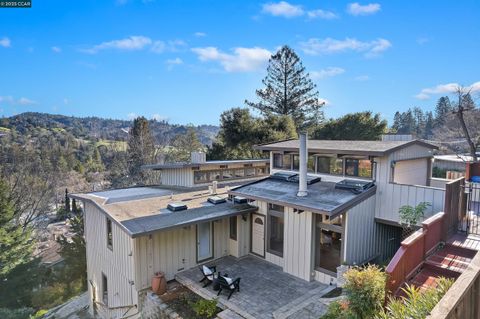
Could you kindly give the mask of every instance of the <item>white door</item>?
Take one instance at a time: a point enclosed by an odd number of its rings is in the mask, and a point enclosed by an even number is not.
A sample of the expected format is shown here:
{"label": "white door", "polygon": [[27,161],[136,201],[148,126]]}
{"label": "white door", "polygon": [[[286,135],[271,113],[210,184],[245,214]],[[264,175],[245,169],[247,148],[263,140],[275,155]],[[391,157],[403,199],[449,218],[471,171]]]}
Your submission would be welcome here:
{"label": "white door", "polygon": [[260,256],[264,256],[265,254],[265,239],[264,235],[265,231],[265,217],[260,215],[252,214],[252,253],[256,254]]}
{"label": "white door", "polygon": [[197,261],[199,262],[213,257],[213,252],[212,237],[211,226],[212,226],[210,222],[203,223],[197,224]]}

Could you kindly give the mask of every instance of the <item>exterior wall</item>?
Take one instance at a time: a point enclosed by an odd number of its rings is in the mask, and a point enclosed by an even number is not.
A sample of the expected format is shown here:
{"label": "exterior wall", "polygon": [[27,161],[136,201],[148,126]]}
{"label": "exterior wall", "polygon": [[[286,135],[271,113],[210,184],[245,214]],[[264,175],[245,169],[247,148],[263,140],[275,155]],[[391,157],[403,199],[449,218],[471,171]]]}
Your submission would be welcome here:
{"label": "exterior wall", "polygon": [[379,255],[376,245],[376,236],[375,209],[376,197],[374,195],[350,209],[346,212],[345,232],[344,261],[350,265],[359,265],[372,260]]}
{"label": "exterior wall", "polygon": [[427,186],[428,181],[430,176],[428,169],[428,163],[431,159],[420,159],[399,161],[395,163],[393,180],[394,178],[394,183],[413,185]]}
{"label": "exterior wall", "polygon": [[176,169],[166,169],[161,171],[161,184],[164,185],[177,186],[190,187],[194,186],[193,172],[191,168],[180,168]]}
{"label": "exterior wall", "polygon": [[[161,271],[164,272],[167,280],[172,280],[177,272],[194,267],[200,263],[197,262],[196,231],[196,226],[190,226],[156,233],[150,236],[144,236],[134,239],[135,253],[135,284],[137,291],[151,286],[151,279],[155,272]],[[229,253],[229,219],[226,218],[221,220],[212,222],[213,226],[213,249],[214,255],[213,259],[228,255]]]}
{"label": "exterior wall", "polygon": [[[87,262],[87,278],[91,309],[94,309],[93,300],[95,296],[96,306],[100,315],[105,318],[118,318],[124,314],[130,309],[129,315],[137,310],[133,306],[138,304],[138,295],[133,286],[134,279],[133,266],[133,243],[131,238],[125,233],[121,227],[112,221],[113,251],[107,247],[107,238],[106,215],[94,205],[88,202],[84,202],[85,214],[85,231]],[[102,272],[107,277],[108,289],[108,307],[103,305],[102,286]]]}
{"label": "exterior wall", "polygon": [[435,159],[433,164],[433,168],[434,167],[445,170],[459,171],[464,172],[466,169],[466,163],[461,161],[448,161],[437,159]]}

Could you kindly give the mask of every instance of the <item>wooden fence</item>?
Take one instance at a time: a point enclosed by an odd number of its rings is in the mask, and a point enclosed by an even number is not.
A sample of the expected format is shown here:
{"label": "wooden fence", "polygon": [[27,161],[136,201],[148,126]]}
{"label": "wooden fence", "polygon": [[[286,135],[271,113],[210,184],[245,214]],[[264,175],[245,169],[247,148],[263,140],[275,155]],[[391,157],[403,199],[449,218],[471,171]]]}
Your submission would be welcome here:
{"label": "wooden fence", "polygon": [[478,252],[468,267],[459,277],[448,291],[435,307],[427,318],[428,319],[462,319],[466,318],[470,319],[480,319],[480,255]]}
{"label": "wooden fence", "polygon": [[458,179],[453,181],[446,184],[445,199],[445,203],[444,210],[446,217],[446,222],[444,223],[443,236],[443,240],[445,241],[451,236],[455,234],[458,230],[458,225],[459,221],[463,221],[466,217],[466,201],[464,189],[465,180],[464,176]]}

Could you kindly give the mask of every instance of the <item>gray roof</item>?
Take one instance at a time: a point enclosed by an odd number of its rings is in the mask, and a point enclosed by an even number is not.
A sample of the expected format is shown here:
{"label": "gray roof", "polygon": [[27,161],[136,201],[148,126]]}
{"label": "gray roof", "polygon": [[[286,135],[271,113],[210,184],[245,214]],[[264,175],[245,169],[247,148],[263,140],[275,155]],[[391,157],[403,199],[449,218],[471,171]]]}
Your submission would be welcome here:
{"label": "gray roof", "polygon": [[349,190],[339,189],[335,189],[335,183],[331,182],[318,182],[308,186],[308,195],[304,197],[297,197],[298,187],[298,183],[294,183],[270,178],[268,178],[242,186],[229,191],[228,194],[242,196],[250,199],[267,201],[267,202],[309,211],[335,216],[354,206],[365,199],[375,194],[376,190],[375,186],[359,194],[357,194]]}
{"label": "gray roof", "polygon": [[[423,146],[432,149],[438,149],[438,147],[434,145],[421,140],[399,141],[370,141],[348,140],[308,140],[307,145],[309,153],[345,154],[356,155],[384,156],[396,150],[415,144]],[[275,143],[260,145],[254,147],[259,150],[270,151],[298,151],[299,147],[299,143],[298,140],[288,140]]]}
{"label": "gray roof", "polygon": [[103,198],[105,200],[104,204],[109,204],[122,202],[127,201],[143,199],[171,195],[178,193],[178,191],[172,189],[168,189],[152,187],[134,187],[130,188],[116,189],[89,193],[91,195]]}
{"label": "gray roof", "polygon": [[227,217],[253,212],[257,210],[257,208],[248,204],[234,204],[231,202],[220,204],[212,205],[175,212],[171,212],[167,210],[163,210],[158,214],[149,216],[140,217],[120,222],[125,227],[132,237],[136,237],[153,233],[157,231],[170,229],[178,227],[183,227],[202,222],[206,222]]}
{"label": "gray roof", "polygon": [[269,159],[246,159],[242,160],[222,160],[208,161],[201,163],[175,163],[155,164],[145,165],[141,168],[148,169],[158,170],[167,169],[184,168],[201,166],[218,165],[223,165],[244,164],[269,163]]}

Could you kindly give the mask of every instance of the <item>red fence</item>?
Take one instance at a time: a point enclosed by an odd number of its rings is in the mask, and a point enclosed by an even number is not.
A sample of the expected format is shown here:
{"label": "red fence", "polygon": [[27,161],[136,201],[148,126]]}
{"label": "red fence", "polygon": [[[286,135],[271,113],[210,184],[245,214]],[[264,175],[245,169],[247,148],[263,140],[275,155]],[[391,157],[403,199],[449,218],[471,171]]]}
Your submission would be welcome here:
{"label": "red fence", "polygon": [[403,241],[400,248],[390,262],[386,269],[388,277],[387,284],[387,291],[393,295],[400,287],[422,264],[427,255],[436,248],[438,244],[442,241],[444,234],[443,232],[444,228],[445,214],[441,212],[429,218],[422,223],[422,229],[414,233]]}

